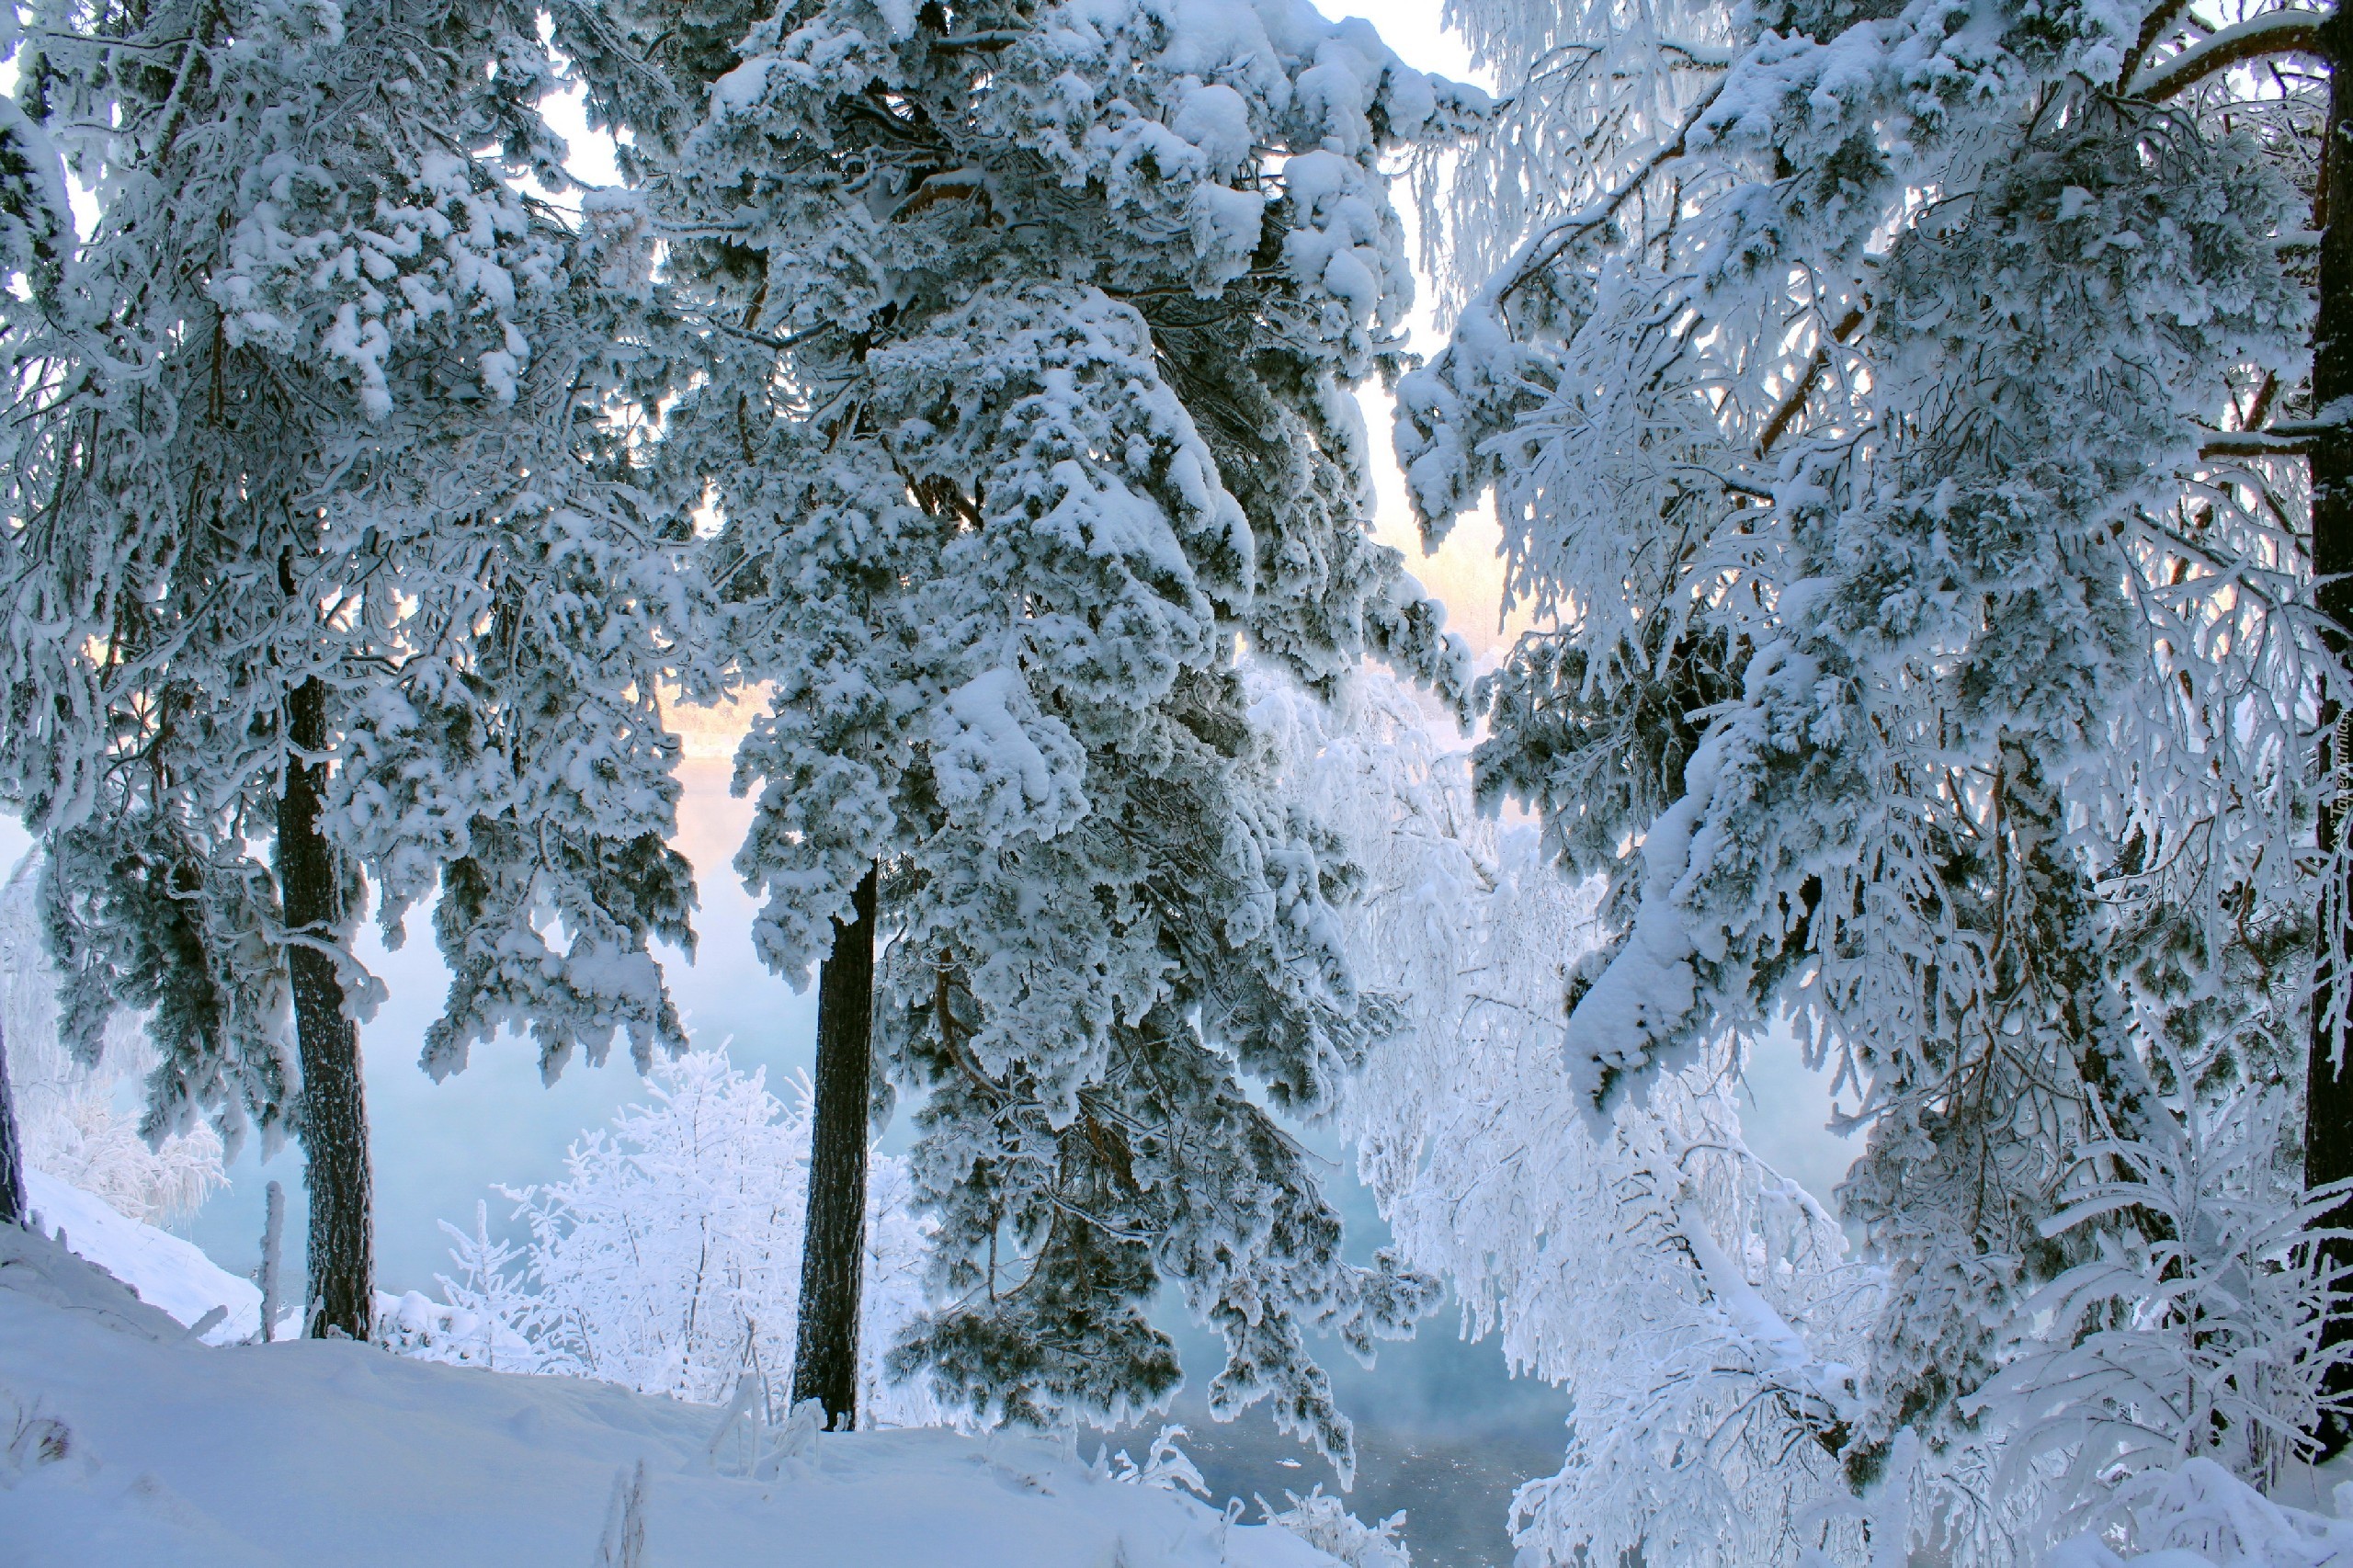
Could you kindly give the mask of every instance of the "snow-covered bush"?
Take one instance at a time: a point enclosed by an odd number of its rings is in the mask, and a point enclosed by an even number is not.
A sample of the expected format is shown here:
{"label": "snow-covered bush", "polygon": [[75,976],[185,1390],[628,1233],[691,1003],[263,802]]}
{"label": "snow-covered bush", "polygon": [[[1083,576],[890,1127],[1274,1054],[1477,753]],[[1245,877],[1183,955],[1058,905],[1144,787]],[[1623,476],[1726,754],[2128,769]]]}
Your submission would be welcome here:
{"label": "snow-covered bush", "polygon": [[[469,1230],[447,1223],[458,1272],[439,1277],[443,1301],[399,1301],[382,1332],[400,1348],[426,1358],[598,1378],[644,1392],[717,1405],[728,1399],[747,1372],[781,1394],[790,1384],[809,1154],[810,1108],[805,1084],[785,1103],[767,1090],[764,1071],[738,1071],[723,1051],[690,1052],[657,1066],[648,1081],[649,1101],[618,1110],[608,1128],[589,1131],[569,1149],[563,1180],[508,1193],[530,1238],[519,1245],[492,1237],[483,1208]],[[921,1383],[891,1379],[880,1364],[893,1335],[922,1309],[927,1225],[914,1216],[904,1160],[878,1154],[870,1159],[859,1409],[890,1425],[934,1425],[941,1415]]]}
{"label": "snow-covered bush", "polygon": [[2337,1568],[2353,1560],[2353,1485],[2340,1484],[2335,1494],[2336,1518],[2274,1503],[2211,1459],[2192,1459],[2175,1470],[2143,1471],[2116,1490],[2104,1526],[2064,1541],[2044,1559],[2044,1568]]}
{"label": "snow-covered bush", "polygon": [[227,1185],[222,1141],[209,1125],[199,1124],[152,1147],[140,1131],[138,1116],[119,1108],[102,1069],[58,1112],[26,1121],[28,1164],[98,1198],[127,1216],[161,1226],[193,1213],[212,1192]]}
{"label": "snow-covered bush", "polygon": [[1347,1511],[1339,1498],[1325,1494],[1319,1483],[1306,1497],[1286,1491],[1287,1507],[1279,1510],[1261,1498],[1260,1505],[1267,1521],[1351,1568],[1411,1568],[1411,1554],[1399,1536],[1406,1517],[1401,1512],[1370,1526]]}
{"label": "snow-covered bush", "polygon": [[437,1276],[447,1300],[436,1302],[419,1291],[378,1295],[376,1337],[390,1348],[424,1359],[521,1373],[564,1369],[539,1346],[537,1331],[544,1323],[519,1268],[509,1269],[527,1256],[522,1250],[490,1234],[487,1203],[477,1201],[473,1230],[464,1232],[445,1221],[439,1224],[453,1242],[450,1252],[457,1276]]}
{"label": "snow-covered bush", "polygon": [[2119,1211],[2136,1215],[2136,1226],[2102,1231],[2093,1255],[2050,1281],[2022,1304],[2023,1343],[1972,1404],[1990,1437],[2006,1439],[2000,1461],[2014,1488],[2043,1493],[2053,1527],[2109,1511],[2106,1484],[2142,1470],[2203,1476],[2217,1464],[2242,1480],[2269,1485],[2306,1441],[2294,1415],[2318,1405],[2328,1371],[2353,1346],[2324,1343],[2324,1318],[2339,1281],[2313,1236],[2337,1194],[2302,1195],[2277,1168],[2283,1125],[2298,1108],[2280,1090],[2253,1087],[2157,1122],[2139,1140],[2096,1142],[2082,1156],[2109,1174],[2046,1223],[2054,1233]]}

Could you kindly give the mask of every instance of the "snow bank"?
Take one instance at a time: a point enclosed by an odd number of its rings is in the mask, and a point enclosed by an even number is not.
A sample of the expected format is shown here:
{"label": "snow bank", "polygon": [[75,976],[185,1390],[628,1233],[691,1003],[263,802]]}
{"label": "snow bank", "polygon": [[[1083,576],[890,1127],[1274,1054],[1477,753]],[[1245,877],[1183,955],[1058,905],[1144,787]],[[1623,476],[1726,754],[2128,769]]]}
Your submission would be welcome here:
{"label": "snow bank", "polygon": [[1332,1568],[1334,1560],[1278,1528],[1233,1524],[1191,1497],[1109,1479],[1042,1439],[977,1440],[938,1430],[821,1435],[772,1482],[716,1474],[710,1456],[717,1413],[587,1381],[519,1376],[418,1362],[357,1343],[305,1341],[216,1348],[189,1343],[177,1323],[42,1237],[0,1226],[0,1568],[311,1564],[509,1568],[520,1563],[586,1568],[597,1561],[616,1482],[643,1466],[643,1562],[666,1568],[778,1562],[858,1563],[863,1568]]}
{"label": "snow bank", "polygon": [[63,1231],[71,1252],[101,1267],[181,1324],[195,1324],[215,1307],[225,1308],[226,1317],[205,1336],[214,1345],[254,1336],[259,1322],[262,1292],[251,1281],[221,1269],[196,1245],[122,1214],[99,1199],[37,1169],[25,1170],[30,1211],[44,1234]]}

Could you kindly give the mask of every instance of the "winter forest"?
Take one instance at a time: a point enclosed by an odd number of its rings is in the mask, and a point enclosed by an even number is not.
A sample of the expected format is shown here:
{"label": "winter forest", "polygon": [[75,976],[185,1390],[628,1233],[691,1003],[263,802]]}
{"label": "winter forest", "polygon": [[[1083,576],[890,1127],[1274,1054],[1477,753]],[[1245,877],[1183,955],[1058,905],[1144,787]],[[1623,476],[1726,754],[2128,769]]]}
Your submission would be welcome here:
{"label": "winter forest", "polygon": [[[1301,0],[7,0],[0,14],[0,788],[21,856],[0,891],[0,1564],[1101,1564],[1262,1568],[2353,1568],[2353,25],[2313,0],[1389,0],[1368,22]],[[1544,1402],[1542,1449],[1494,1450],[1475,1535],[1442,1537],[1440,1488],[1364,1505],[1366,1391],[1474,1348],[1498,1370],[1442,1398]],[[392,1278],[399,1116],[509,1059],[526,1062],[431,1244],[438,1277]],[[534,1104],[585,1078],[620,1096],[526,1160]],[[1280,1440],[1245,1485],[1206,1459],[1246,1416]],[[228,1187],[263,1221],[233,1256],[190,1226]],[[704,742],[726,760],[723,808],[683,781]]]}

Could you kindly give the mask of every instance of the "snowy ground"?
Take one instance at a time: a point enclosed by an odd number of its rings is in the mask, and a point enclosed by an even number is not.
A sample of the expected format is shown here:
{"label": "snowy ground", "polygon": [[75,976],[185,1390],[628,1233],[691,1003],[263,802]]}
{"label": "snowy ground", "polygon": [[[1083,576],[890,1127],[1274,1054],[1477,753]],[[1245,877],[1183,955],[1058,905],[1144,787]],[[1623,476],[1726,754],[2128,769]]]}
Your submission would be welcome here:
{"label": "snowy ground", "polygon": [[[193,1341],[183,1323],[47,1238],[0,1226],[0,1568],[263,1568],[278,1564],[451,1568],[638,1563],[649,1568],[777,1562],[1097,1568],[1330,1568],[1334,1561],[1277,1527],[1236,1524],[1182,1494],[1111,1480],[1046,1440],[978,1440],[929,1430],[812,1436],[800,1455],[770,1461],[765,1480],[741,1477],[742,1443],[712,1446],[717,1413],[585,1381],[524,1377],[421,1363],[358,1344],[304,1341],[214,1347]],[[181,1292],[172,1308],[201,1316],[209,1275],[152,1247],[141,1265]],[[617,1488],[643,1466],[642,1551],[609,1527]]]}
{"label": "snowy ground", "polygon": [[119,1213],[103,1200],[37,1169],[26,1169],[32,1222],[45,1234],[62,1234],[75,1255],[96,1260],[119,1279],[131,1284],[141,1301],[160,1308],[182,1324],[197,1324],[216,1306],[223,1311],[223,1319],[203,1335],[208,1343],[223,1344],[253,1338],[259,1322],[263,1293],[251,1282],[221,1269],[193,1244]]}

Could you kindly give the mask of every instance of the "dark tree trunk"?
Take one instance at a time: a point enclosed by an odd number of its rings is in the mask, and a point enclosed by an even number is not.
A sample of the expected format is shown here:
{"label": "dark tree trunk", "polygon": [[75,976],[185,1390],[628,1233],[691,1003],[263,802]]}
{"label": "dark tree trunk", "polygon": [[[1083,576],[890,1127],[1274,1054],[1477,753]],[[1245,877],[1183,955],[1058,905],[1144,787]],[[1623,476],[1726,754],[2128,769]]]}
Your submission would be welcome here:
{"label": "dark tree trunk", "polygon": [[21,1226],[27,1222],[28,1207],[17,1120],[7,1072],[6,1037],[0,1034],[0,1222]]}
{"label": "dark tree trunk", "polygon": [[792,1400],[818,1399],[832,1430],[849,1430],[855,1426],[866,1198],[877,873],[870,868],[855,892],[852,922],[835,921],[832,950],[820,971],[813,1136]]}
{"label": "dark tree trunk", "polygon": [[[307,1318],[312,1335],[368,1338],[372,1320],[372,1258],[370,1174],[357,1028],[345,1012],[345,994],[335,960],[320,947],[290,943],[288,951],[302,1085],[297,1131],[304,1151],[309,1203]],[[343,883],[335,856],[316,826],[326,765],[293,754],[320,755],[325,744],[325,689],[313,677],[296,687],[288,702],[290,753],[278,810],[276,857],[285,923],[323,946],[341,943],[344,932]]]}
{"label": "dark tree trunk", "polygon": [[[2325,633],[2340,665],[2353,665],[2353,428],[2327,426],[2341,400],[2353,396],[2353,150],[2347,142],[2353,121],[2353,87],[2335,63],[2353,59],[2353,17],[2338,15],[2324,24],[2324,48],[2331,64],[2330,102],[2319,199],[2323,214],[2313,374],[2314,413],[2324,426],[2311,450],[2313,563]],[[2353,1060],[2347,1053],[2347,989],[2353,978],[2353,881],[2332,869],[2325,881],[2319,912],[2313,1008],[2308,1056],[2304,1168],[2306,1184],[2316,1186],[2353,1176]],[[2348,743],[2353,741],[2353,717],[2330,705],[2317,832],[2325,862],[2333,858],[2346,827]],[[2330,1421],[2318,1436],[2332,1453],[2352,1437],[2342,1422]],[[2353,1319],[2340,1314],[2325,1330],[2330,1344],[2353,1337]],[[2353,1203],[2340,1206],[2323,1221],[2332,1227],[2353,1227]],[[2353,1392],[2353,1371],[2340,1367],[2331,1380],[2333,1393]],[[2328,1249],[2338,1262],[2353,1262],[2353,1248],[2339,1241]]]}

